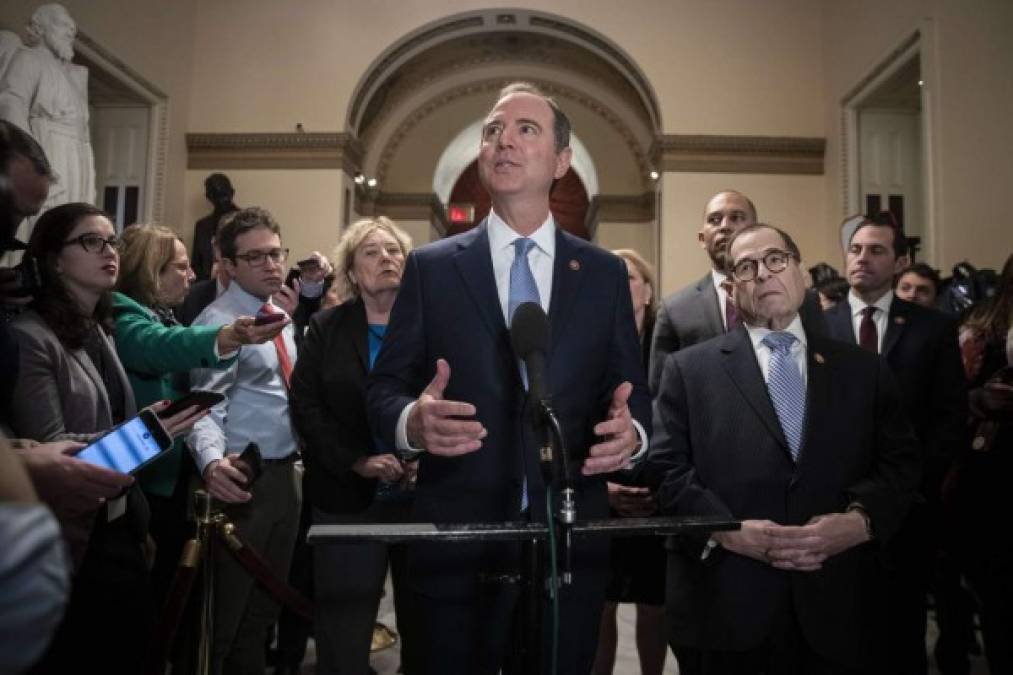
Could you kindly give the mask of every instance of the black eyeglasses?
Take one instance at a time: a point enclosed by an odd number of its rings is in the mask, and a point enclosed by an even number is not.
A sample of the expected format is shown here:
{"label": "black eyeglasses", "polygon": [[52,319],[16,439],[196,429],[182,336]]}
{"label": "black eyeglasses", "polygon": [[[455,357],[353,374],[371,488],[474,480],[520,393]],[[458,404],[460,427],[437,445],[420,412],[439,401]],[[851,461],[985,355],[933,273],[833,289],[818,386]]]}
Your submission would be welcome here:
{"label": "black eyeglasses", "polygon": [[765,268],[774,275],[785,270],[789,261],[794,255],[790,252],[778,250],[772,250],[759,259],[745,258],[735,262],[732,268],[732,275],[736,281],[747,282],[755,279],[758,272],[758,264],[761,259]]}
{"label": "black eyeglasses", "polygon": [[258,267],[263,266],[269,257],[273,263],[278,264],[285,262],[289,254],[289,249],[285,248],[275,248],[268,251],[254,251],[243,254],[236,254],[233,258],[244,260],[252,267]]}
{"label": "black eyeglasses", "polygon": [[120,245],[119,241],[115,236],[106,238],[94,233],[87,233],[71,239],[63,241],[64,246],[75,244],[80,245],[86,252],[93,253],[102,253],[107,245],[113,252],[118,252]]}

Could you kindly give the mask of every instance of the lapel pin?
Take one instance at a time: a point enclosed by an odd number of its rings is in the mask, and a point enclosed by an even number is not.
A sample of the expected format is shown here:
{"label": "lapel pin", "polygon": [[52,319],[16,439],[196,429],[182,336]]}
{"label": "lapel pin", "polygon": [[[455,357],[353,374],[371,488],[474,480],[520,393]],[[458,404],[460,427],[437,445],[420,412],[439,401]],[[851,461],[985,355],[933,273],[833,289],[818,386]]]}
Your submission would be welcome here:
{"label": "lapel pin", "polygon": [[569,268],[573,271],[579,271],[581,266],[579,262],[575,259],[571,259],[568,264]]}
{"label": "lapel pin", "polygon": [[894,319],[894,323],[898,325],[903,325],[906,321],[905,317],[901,316],[896,316]]}
{"label": "lapel pin", "polygon": [[814,356],[815,361],[819,364],[823,364],[825,363],[825,359],[823,355],[822,354],[817,352]]}

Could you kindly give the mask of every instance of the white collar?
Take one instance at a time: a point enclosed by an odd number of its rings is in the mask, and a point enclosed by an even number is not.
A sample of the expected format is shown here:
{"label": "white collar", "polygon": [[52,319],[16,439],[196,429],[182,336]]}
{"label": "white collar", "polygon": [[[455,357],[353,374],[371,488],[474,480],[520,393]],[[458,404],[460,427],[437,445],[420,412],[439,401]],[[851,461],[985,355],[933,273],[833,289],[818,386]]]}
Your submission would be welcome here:
{"label": "white collar", "polygon": [[[754,350],[757,350],[761,344],[764,337],[772,332],[776,332],[765,327],[746,324],[746,328]],[[791,323],[785,328],[783,332],[788,332],[795,336],[804,349],[807,345],[806,335],[799,316],[797,312]]]}
{"label": "white collar", "polygon": [[[487,224],[487,229],[491,250],[500,251],[511,246],[520,235],[496,214],[494,210],[490,209]],[[551,212],[541,226],[528,237],[534,241],[537,247],[550,258],[554,258],[555,246],[555,233],[556,227]]]}
{"label": "white collar", "polygon": [[260,311],[264,304],[272,304],[270,297],[266,302],[245,291],[234,278],[226,290],[221,297],[230,297],[246,313],[250,315],[254,315]]}
{"label": "white collar", "polygon": [[878,299],[874,303],[868,304],[858,297],[853,288],[849,291],[848,300],[851,309],[852,317],[859,315],[867,306],[873,306],[881,310],[885,315],[889,315],[894,293],[892,289],[887,291]]}

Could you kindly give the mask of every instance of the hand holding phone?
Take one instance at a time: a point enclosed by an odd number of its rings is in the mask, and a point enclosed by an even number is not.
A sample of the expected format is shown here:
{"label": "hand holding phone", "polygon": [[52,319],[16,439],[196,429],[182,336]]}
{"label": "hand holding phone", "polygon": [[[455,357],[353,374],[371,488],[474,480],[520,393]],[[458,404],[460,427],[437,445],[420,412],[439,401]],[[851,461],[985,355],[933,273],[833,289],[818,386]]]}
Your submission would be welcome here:
{"label": "hand holding phone", "polygon": [[76,455],[78,459],[122,473],[133,474],[165,453],[172,446],[172,441],[153,412],[145,408],[138,415],[115,428],[92,444],[83,449]]}
{"label": "hand holding phone", "polygon": [[286,314],[279,312],[275,312],[269,313],[265,312],[261,312],[256,315],[253,325],[261,326],[275,323],[286,320]]}
{"label": "hand holding phone", "polygon": [[188,394],[173,402],[169,406],[157,412],[158,419],[163,419],[174,416],[190,407],[197,407],[199,411],[207,410],[225,399],[224,394],[212,391],[198,390],[193,390]]}
{"label": "hand holding phone", "polygon": [[238,458],[239,462],[235,465],[245,474],[247,481],[246,487],[248,490],[261,475],[263,471],[263,459],[258,445],[254,442],[250,442]]}

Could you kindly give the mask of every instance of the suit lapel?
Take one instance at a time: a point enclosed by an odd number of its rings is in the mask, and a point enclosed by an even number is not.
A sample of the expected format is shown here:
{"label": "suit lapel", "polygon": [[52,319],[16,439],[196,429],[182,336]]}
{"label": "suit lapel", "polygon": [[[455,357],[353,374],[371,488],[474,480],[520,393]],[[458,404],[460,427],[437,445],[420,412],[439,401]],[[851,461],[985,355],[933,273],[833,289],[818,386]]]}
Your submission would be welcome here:
{"label": "suit lapel", "polygon": [[486,220],[473,231],[473,236],[464,235],[459,244],[461,250],[453,257],[462,280],[462,284],[466,289],[484,323],[494,338],[498,339],[504,335],[506,326],[496,286],[489,245]]}
{"label": "suit lapel", "polygon": [[560,342],[558,338],[564,334],[563,328],[572,308],[585,274],[584,269],[584,251],[557,227],[552,287],[549,314],[549,321],[551,329],[551,344],[550,353],[553,353]]}
{"label": "suit lapel", "polygon": [[339,331],[351,340],[364,374],[369,373],[368,324],[364,304],[361,299],[349,309],[346,320],[339,325]]}
{"label": "suit lapel", "polygon": [[905,329],[909,320],[909,312],[905,302],[895,298],[891,302],[886,331],[883,341],[882,354],[884,358],[888,356],[890,352],[899,340]]}
{"label": "suit lapel", "polygon": [[698,297],[704,319],[712,335],[720,335],[725,332],[724,323],[720,311],[720,304],[717,292],[714,286],[711,274],[708,272],[706,276],[699,281],[697,285]]}
{"label": "suit lapel", "polygon": [[722,337],[721,350],[725,357],[723,361],[725,368],[735,385],[751,407],[777,441],[787,452],[788,445],[770,398],[754,351],[745,328],[741,327]]}
{"label": "suit lapel", "polygon": [[99,332],[101,339],[106,361],[112,365],[116,375],[120,381],[124,396],[124,414],[127,419],[137,413],[136,404],[131,385],[120,360],[116,354],[114,344],[112,340],[105,332],[100,330]]}
{"label": "suit lapel", "polygon": [[822,412],[831,410],[830,390],[831,384],[831,364],[827,363],[827,359],[824,352],[820,350],[820,344],[818,340],[814,340],[812,335],[807,335],[807,373],[805,418],[803,430],[803,435],[798,463],[799,467],[806,463],[808,459],[813,430],[818,428],[822,422],[817,418]]}

